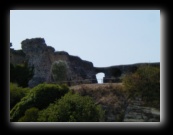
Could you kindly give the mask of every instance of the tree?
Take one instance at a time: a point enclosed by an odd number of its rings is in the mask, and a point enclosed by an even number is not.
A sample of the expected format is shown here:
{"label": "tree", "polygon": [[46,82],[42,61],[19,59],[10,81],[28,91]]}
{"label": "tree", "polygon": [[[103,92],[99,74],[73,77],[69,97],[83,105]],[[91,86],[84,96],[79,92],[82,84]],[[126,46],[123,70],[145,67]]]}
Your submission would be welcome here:
{"label": "tree", "polygon": [[81,96],[78,94],[72,94],[72,92],[70,92],[65,95],[65,96],[58,100],[53,104],[50,104],[48,108],[39,112],[39,114],[38,121],[47,122],[92,122],[103,121],[104,117],[104,112],[101,107],[101,106],[95,104],[91,97],[87,96]]}
{"label": "tree", "polygon": [[160,105],[160,69],[161,68],[152,66],[146,65],[144,66],[140,66],[135,73],[130,74],[125,76],[123,79],[123,83],[125,87],[125,89],[128,93],[130,97],[134,97],[139,96],[145,101],[149,103],[154,103],[155,101],[155,105],[158,104]]}
{"label": "tree", "polygon": [[68,66],[66,62],[61,60],[57,61],[56,61],[52,64],[51,69],[51,71],[54,81],[56,81],[56,82],[61,84],[62,83],[64,82],[62,81],[67,81],[68,71]]}

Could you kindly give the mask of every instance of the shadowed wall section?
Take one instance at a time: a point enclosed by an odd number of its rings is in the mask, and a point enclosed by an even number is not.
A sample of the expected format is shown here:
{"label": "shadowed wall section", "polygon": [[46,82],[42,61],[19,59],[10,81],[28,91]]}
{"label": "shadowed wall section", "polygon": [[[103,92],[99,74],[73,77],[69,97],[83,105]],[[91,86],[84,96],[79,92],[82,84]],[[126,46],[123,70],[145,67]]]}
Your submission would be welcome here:
{"label": "shadowed wall section", "polygon": [[105,75],[103,82],[105,83],[110,82],[121,82],[121,80],[122,76],[126,74],[135,72],[138,68],[140,66],[145,65],[156,66],[160,66],[160,65],[159,61],[158,63],[141,63],[133,64],[125,65],[121,65],[106,67],[93,67],[95,68],[95,72],[96,74],[100,73],[104,73]]}

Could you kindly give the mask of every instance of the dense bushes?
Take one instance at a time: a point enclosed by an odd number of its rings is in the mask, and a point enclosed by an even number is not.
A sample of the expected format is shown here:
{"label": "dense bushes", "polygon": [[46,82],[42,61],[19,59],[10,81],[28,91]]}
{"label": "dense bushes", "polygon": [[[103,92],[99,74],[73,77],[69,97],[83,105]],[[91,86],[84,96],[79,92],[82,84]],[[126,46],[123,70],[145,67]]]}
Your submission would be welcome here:
{"label": "dense bushes", "polygon": [[104,116],[105,117],[103,121],[105,122],[109,122],[113,121],[120,122],[123,120],[124,112],[126,108],[126,100],[125,93],[123,87],[124,86],[120,83],[116,84],[117,83],[108,83],[103,85],[101,84],[102,85],[98,85],[100,84],[92,85],[83,84],[75,88],[74,86],[72,90],[74,93],[78,93],[80,95],[84,96],[88,96],[92,98],[96,104],[98,104],[102,106],[104,110],[105,111]]}
{"label": "dense bushes", "polygon": [[30,90],[30,92],[23,98],[22,98],[20,102],[16,104],[12,110],[10,111],[11,121],[18,121],[18,119],[22,117],[27,109],[32,108],[30,107],[35,107],[39,109],[43,109],[45,108],[51,103],[55,101],[55,99],[57,99],[59,98],[69,91],[69,88],[66,86],[65,85],[61,86],[54,84],[39,84],[39,85]]}
{"label": "dense bushes", "polygon": [[73,94],[66,85],[46,84],[40,84],[29,91],[26,96],[22,98],[20,102],[19,102],[14,106],[10,112],[10,117],[11,121],[28,122],[38,122],[36,121],[43,122],[89,122],[104,121],[104,112],[101,107],[101,106],[95,104],[91,97],[87,96],[81,96],[78,94]]}
{"label": "dense bushes", "polygon": [[22,88],[17,86],[17,84],[11,83],[10,84],[10,109],[12,109],[16,103],[18,103],[21,99],[22,98],[24,97],[29,90],[29,88]]}
{"label": "dense bushes", "polygon": [[16,83],[19,85],[17,86],[24,87],[28,87],[28,81],[32,78],[33,74],[33,67],[32,69],[28,68],[27,64],[26,63],[24,64],[19,64],[14,66],[14,65],[10,63],[10,82]]}
{"label": "dense bushes", "polygon": [[128,93],[130,97],[133,97],[140,96],[142,99],[144,101],[151,106],[155,106],[155,107],[159,108],[160,102],[160,69],[159,67],[155,67],[146,65],[147,66],[142,66],[138,68],[138,69],[135,73],[128,75],[126,75],[123,79],[123,83],[125,87],[125,89]]}
{"label": "dense bushes", "polygon": [[103,117],[104,117],[104,113],[101,107],[95,104],[91,98],[92,97],[85,96],[81,96],[78,94],[73,94],[70,92],[63,97],[59,100],[54,103],[55,104],[48,105],[50,106],[46,109],[40,112],[39,115],[38,121],[49,122],[91,122],[102,121]]}
{"label": "dense bushes", "polygon": [[[18,87],[16,84],[10,83],[10,107],[12,108],[10,112],[10,121],[29,122],[29,121],[36,122],[36,121],[43,122],[91,122],[104,121],[109,118],[111,114],[115,115],[115,121],[122,121],[124,114],[124,109],[126,105],[126,92],[129,98],[137,97],[141,97],[147,106],[159,108],[160,106],[160,67],[144,66],[140,66],[135,72],[124,76],[122,84],[116,84],[115,88],[112,83],[109,87],[101,87],[97,89],[90,89],[87,87],[83,87],[78,90],[69,91],[69,89],[66,85],[48,84],[41,84],[31,89]],[[104,107],[107,106],[104,113],[100,105]],[[116,107],[112,107],[116,105]],[[107,109],[112,108],[114,109]]]}
{"label": "dense bushes", "polygon": [[29,109],[28,108],[25,112],[25,115],[19,119],[19,122],[36,122],[38,117],[38,112],[39,112],[38,108],[33,107]]}

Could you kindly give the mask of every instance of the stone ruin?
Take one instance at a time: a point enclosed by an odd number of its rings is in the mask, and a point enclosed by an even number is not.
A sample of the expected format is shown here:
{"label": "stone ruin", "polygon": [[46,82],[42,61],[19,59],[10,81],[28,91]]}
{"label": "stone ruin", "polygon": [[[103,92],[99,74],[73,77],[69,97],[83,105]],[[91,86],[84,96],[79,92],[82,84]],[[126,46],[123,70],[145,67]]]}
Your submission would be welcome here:
{"label": "stone ruin", "polygon": [[[44,39],[42,38],[34,38],[30,39],[27,39],[21,42],[22,48],[22,50],[15,50],[10,48],[10,63],[15,64],[20,64],[24,62],[27,62],[29,67],[34,69],[34,74],[32,78],[28,83],[28,87],[33,87],[41,83],[45,82],[49,83],[53,83],[55,81],[52,79],[51,70],[51,66],[54,61],[62,60],[67,62],[69,69],[68,75],[68,79],[67,81],[69,85],[75,85],[81,83],[97,83],[96,76],[97,73],[103,73],[105,74],[104,81],[102,82],[107,82],[111,81],[113,82],[117,82],[121,81],[121,77],[125,74],[130,72],[134,72],[139,66],[145,64],[149,64],[155,66],[160,66],[160,63],[142,63],[127,65],[122,65],[106,67],[94,67],[92,62],[87,61],[80,58],[76,56],[69,55],[67,52],[63,51],[55,51],[54,47],[48,46],[47,46]],[[112,78],[112,80],[109,79]]]}

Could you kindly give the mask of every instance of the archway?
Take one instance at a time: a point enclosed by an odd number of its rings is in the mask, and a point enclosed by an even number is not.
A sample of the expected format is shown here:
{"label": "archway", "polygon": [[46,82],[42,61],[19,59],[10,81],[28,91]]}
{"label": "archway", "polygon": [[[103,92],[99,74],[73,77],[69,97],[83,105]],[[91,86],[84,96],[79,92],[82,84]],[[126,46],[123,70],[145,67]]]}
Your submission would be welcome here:
{"label": "archway", "polygon": [[103,83],[103,79],[105,76],[105,74],[103,73],[97,73],[96,75],[97,81],[99,84]]}

